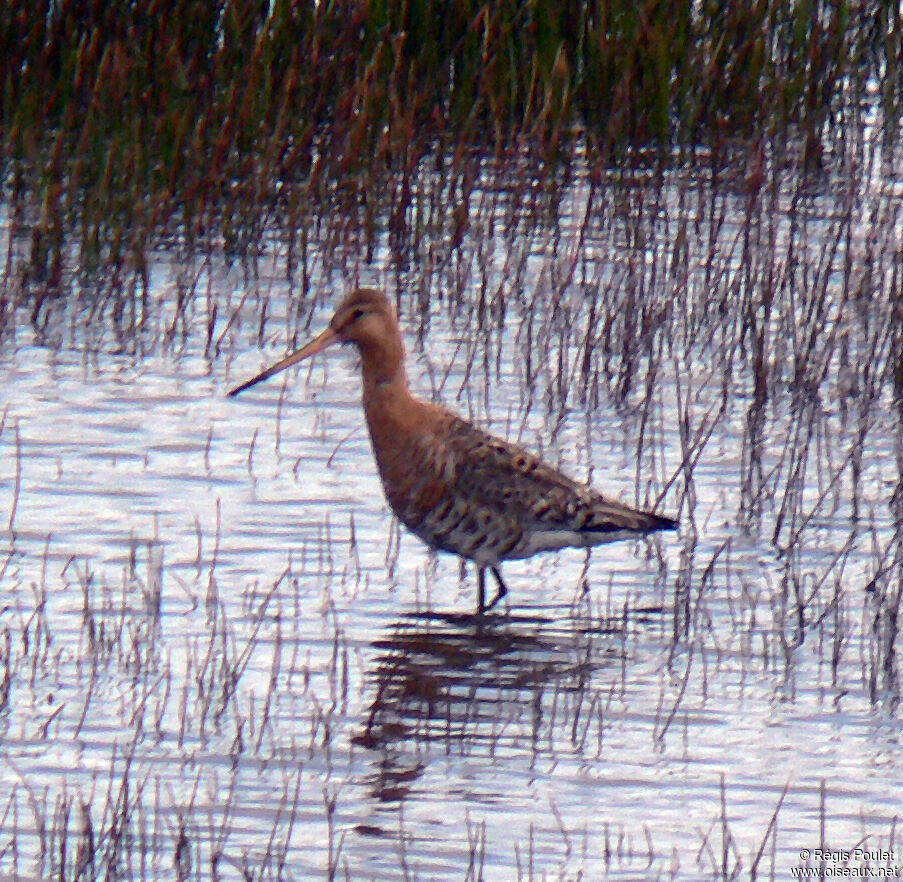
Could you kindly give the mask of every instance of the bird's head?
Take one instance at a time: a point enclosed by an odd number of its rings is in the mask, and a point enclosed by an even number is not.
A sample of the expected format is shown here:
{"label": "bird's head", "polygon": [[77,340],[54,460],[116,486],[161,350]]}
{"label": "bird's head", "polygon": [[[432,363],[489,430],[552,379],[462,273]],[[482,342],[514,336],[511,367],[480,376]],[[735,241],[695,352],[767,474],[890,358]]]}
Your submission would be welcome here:
{"label": "bird's head", "polygon": [[[303,360],[337,344],[351,343],[356,345],[366,359],[368,354],[396,349],[399,361],[403,354],[394,308],[385,294],[373,288],[359,288],[349,293],[339,305],[328,326],[323,332],[301,348],[228,393],[233,396]],[[392,357],[397,357],[394,351]]]}

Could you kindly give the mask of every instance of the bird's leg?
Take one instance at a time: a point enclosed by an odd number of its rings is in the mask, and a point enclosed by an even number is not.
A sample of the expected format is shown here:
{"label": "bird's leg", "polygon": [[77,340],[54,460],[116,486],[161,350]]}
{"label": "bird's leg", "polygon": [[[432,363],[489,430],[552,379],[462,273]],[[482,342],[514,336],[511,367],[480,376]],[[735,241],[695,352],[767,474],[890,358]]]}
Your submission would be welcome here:
{"label": "bird's leg", "polygon": [[482,614],[485,610],[485,567],[479,567],[477,572],[478,576],[478,606],[477,613]]}
{"label": "bird's leg", "polygon": [[[495,597],[485,609],[487,611],[493,608],[507,593],[507,588],[501,576],[500,570],[494,566],[490,568],[490,569],[498,585],[498,590]],[[482,591],[483,587],[481,583],[480,590],[481,607],[482,605],[483,596]]]}

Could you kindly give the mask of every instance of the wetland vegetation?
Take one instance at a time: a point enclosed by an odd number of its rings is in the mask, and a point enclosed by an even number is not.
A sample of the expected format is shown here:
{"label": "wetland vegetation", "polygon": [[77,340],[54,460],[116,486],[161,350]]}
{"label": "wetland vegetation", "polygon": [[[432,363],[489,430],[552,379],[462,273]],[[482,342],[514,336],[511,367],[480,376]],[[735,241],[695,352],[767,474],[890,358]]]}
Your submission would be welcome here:
{"label": "wetland vegetation", "polygon": [[[903,590],[903,160],[900,4],[827,2],[546,4],[539,2],[454,3],[40,3],[27,8],[0,0],[2,158],[0,178],[0,875],[24,879],[698,879],[785,879],[804,851],[869,849],[874,870],[900,866],[900,603]],[[680,536],[582,554],[552,555],[512,567],[510,607],[480,623],[472,618],[474,575],[427,553],[389,518],[372,468],[354,369],[318,363],[237,403],[225,391],[324,323],[338,295],[359,282],[385,287],[399,306],[415,386],[625,501],[680,513]]]}

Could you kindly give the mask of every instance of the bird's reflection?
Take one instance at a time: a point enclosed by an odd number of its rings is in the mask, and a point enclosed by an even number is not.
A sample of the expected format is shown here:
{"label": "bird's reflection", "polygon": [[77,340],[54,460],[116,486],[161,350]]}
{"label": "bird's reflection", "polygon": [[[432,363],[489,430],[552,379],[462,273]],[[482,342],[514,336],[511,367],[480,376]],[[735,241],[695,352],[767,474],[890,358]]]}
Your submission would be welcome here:
{"label": "bird's reflection", "polygon": [[624,656],[621,630],[610,623],[538,612],[534,615],[524,614],[471,616],[437,613],[410,614],[394,624],[389,635],[372,644],[378,651],[373,670],[375,694],[362,729],[352,740],[376,752],[377,767],[367,783],[374,796],[382,801],[402,800],[423,773],[429,753],[438,747],[446,752],[498,754],[507,750],[535,751],[542,731],[552,723],[548,714],[559,713],[554,725],[570,725],[565,719],[566,709],[578,707],[593,673],[604,667],[620,672]]}

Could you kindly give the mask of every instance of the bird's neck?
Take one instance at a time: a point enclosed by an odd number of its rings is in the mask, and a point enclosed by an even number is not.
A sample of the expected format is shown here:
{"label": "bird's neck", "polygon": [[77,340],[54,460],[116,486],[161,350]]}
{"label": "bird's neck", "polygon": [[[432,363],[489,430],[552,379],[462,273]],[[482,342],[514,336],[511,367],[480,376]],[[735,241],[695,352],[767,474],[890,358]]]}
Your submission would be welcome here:
{"label": "bird's neck", "polygon": [[411,394],[404,366],[403,351],[399,340],[397,346],[391,349],[381,346],[381,351],[361,347],[363,378],[363,404],[370,437],[382,480],[391,504],[395,505],[392,495],[395,488],[404,486],[411,467],[411,458],[414,448],[424,431],[423,413],[425,404]]}
{"label": "bird's neck", "polygon": [[407,390],[407,379],[404,364],[404,348],[399,336],[370,341],[363,341],[358,344],[362,360],[362,369],[365,399],[368,394],[379,394],[390,389]]}
{"label": "bird's neck", "polygon": [[363,403],[368,420],[371,424],[381,416],[391,418],[400,409],[405,410],[411,399],[404,363],[404,350],[400,337],[377,340],[370,344],[360,345],[363,381]]}

